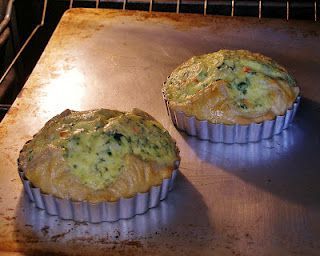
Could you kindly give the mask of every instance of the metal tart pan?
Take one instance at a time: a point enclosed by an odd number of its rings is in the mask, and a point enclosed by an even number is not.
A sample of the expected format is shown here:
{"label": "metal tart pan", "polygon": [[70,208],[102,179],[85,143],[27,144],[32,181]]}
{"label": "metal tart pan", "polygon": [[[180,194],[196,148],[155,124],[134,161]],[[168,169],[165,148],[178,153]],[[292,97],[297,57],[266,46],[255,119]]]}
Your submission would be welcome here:
{"label": "metal tart pan", "polygon": [[206,120],[199,120],[194,116],[188,116],[183,112],[172,109],[163,92],[164,100],[166,104],[167,112],[175,126],[180,130],[186,132],[189,136],[194,136],[202,140],[208,140],[217,143],[226,143],[230,144],[237,143],[242,143],[257,142],[263,139],[268,139],[286,129],[287,129],[294,118],[300,102],[300,97],[299,95],[291,107],[282,115],[277,116],[272,120],[267,120],[260,123],[254,123],[247,125],[242,125],[238,124],[234,125],[216,124]]}
{"label": "metal tart pan", "polygon": [[145,213],[151,208],[156,207],[161,201],[165,199],[173,187],[174,181],[178,173],[178,163],[170,178],[164,179],[161,185],[151,187],[150,191],[143,193],[138,193],[134,196],[130,198],[121,198],[117,201],[113,202],[103,202],[93,203],[86,201],[73,201],[69,199],[64,199],[48,194],[41,192],[40,188],[34,186],[25,175],[23,170],[19,169],[19,174],[25,190],[30,200],[35,203],[35,206],[46,211],[49,215],[56,215],[62,219],[78,221],[79,222],[89,222],[93,223],[106,222],[111,222],[123,219],[129,219],[136,215]]}

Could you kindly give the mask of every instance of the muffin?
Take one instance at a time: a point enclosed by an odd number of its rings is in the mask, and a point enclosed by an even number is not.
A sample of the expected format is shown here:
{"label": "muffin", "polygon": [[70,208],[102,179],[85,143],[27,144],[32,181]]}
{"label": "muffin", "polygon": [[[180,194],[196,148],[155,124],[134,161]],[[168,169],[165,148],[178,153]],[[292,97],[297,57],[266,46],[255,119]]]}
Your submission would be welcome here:
{"label": "muffin", "polygon": [[[246,50],[220,50],[220,51],[204,55],[192,57],[174,70],[164,83],[163,92],[168,109],[174,122],[180,129],[188,131],[201,138],[219,142],[241,142],[256,141],[263,138],[267,138],[287,127],[295,112],[299,90],[294,79],[285,69],[270,58],[258,53],[253,53]],[[269,123],[265,126],[270,127],[270,121],[275,121],[279,117],[283,117],[282,123],[272,124],[274,130],[256,131],[256,129],[247,126],[263,127],[265,122]],[[209,131],[199,130],[200,122],[193,126],[190,122],[197,122],[206,121]],[[247,131],[240,131],[241,129],[254,130],[253,133],[261,133],[261,136],[251,136]],[[220,131],[225,129],[232,130],[232,132],[226,131],[220,132],[212,127],[219,127]],[[196,120],[188,120],[191,116]],[[221,125],[226,126],[221,129]],[[242,134],[240,139],[238,134]]]}
{"label": "muffin", "polygon": [[[179,163],[179,152],[174,141],[166,130],[152,117],[143,111],[135,109],[131,112],[125,112],[103,109],[85,111],[76,111],[66,110],[48,121],[42,129],[28,142],[24,146],[20,153],[18,162],[20,173],[27,191],[31,199],[36,200],[30,188],[37,188],[42,195],[38,201],[45,200],[43,195],[50,195],[54,200],[61,199],[71,202],[85,202],[95,205],[100,203],[116,203],[126,199],[136,199],[138,194],[143,194],[147,201],[132,203],[132,207],[137,208],[136,204],[149,205],[142,210],[144,211],[154,206],[165,197],[168,190],[171,186]],[[159,190],[155,198],[151,198],[150,190]],[[123,213],[119,212],[118,216],[113,216],[112,220],[122,218]],[[138,213],[133,208],[128,215],[134,215]],[[105,216],[100,216],[101,221],[109,219]],[[104,204],[101,209],[108,212],[105,204]],[[46,202],[42,202],[43,207],[39,206],[46,209]],[[57,213],[66,209],[55,209]],[[68,207],[75,208],[70,204]]]}

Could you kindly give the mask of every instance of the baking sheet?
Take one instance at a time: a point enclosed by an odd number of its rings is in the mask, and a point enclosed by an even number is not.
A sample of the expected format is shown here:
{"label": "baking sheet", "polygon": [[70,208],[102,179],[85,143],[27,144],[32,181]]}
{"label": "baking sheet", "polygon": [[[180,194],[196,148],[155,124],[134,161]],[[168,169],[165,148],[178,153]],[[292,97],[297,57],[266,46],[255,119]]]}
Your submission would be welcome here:
{"label": "baking sheet", "polygon": [[[320,247],[320,189],[319,184],[320,156],[320,72],[320,23],[309,22],[230,17],[205,17],[198,15],[159,14],[142,12],[86,9],[72,9],[65,14],[27,83],[0,126],[0,253],[5,254],[40,254],[48,253],[86,255],[90,254],[101,255],[260,255],[318,255]],[[22,146],[46,121],[66,108],[81,110],[101,107],[111,108],[127,111],[137,107],[148,112],[161,122],[176,139],[181,151],[182,162],[175,188],[159,207],[137,217],[112,223],[90,224],[61,220],[34,207],[24,193],[18,175],[16,160]],[[194,55],[215,51],[221,48],[243,48],[263,53],[283,64],[296,77],[301,89],[301,105],[294,122],[289,129],[269,140],[241,145],[228,145],[198,140],[176,130],[167,115],[161,92],[162,83],[171,71],[183,61]]]}

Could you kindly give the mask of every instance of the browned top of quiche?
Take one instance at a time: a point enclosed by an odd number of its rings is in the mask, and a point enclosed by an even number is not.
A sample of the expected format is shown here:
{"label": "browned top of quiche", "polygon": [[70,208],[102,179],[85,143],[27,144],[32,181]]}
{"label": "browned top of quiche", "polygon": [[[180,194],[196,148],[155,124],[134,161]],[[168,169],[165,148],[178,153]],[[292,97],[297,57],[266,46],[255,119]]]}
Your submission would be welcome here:
{"label": "browned top of quiche", "polygon": [[86,200],[91,202],[108,201],[115,201],[122,197],[131,197],[140,192],[146,192],[153,186],[161,184],[164,179],[170,177],[179,159],[179,152],[174,141],[166,130],[152,117],[143,111],[135,109],[131,112],[124,112],[102,109],[87,111],[75,111],[67,110],[49,120],[41,130],[34,136],[32,140],[26,143],[21,151],[19,158],[19,167],[30,181],[43,192],[62,198],[66,198],[78,201]]}
{"label": "browned top of quiche", "polygon": [[292,105],[299,93],[299,90],[294,79],[285,69],[270,58],[258,53],[253,53],[246,50],[220,50],[220,51],[204,55],[193,57],[182,64],[174,70],[165,83],[163,89],[164,94],[169,103],[169,107],[175,110],[184,112],[185,114],[194,116],[200,120],[208,120],[213,123],[232,124],[248,124],[272,119],[279,115],[283,115]]}

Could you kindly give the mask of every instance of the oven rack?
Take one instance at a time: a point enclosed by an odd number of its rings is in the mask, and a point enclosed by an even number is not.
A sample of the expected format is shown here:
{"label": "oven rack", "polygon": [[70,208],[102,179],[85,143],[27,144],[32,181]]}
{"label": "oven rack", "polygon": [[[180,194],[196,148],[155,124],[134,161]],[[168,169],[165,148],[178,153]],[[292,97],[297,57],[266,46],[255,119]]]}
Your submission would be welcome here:
{"label": "oven rack", "polygon": [[[174,10],[177,14],[182,13],[181,6],[186,5],[198,5],[202,9],[201,13],[204,15],[210,14],[208,11],[209,6],[216,6],[217,9],[222,6],[231,7],[227,9],[231,9],[227,14],[233,17],[234,16],[245,16],[247,15],[242,15],[236,10],[239,8],[249,7],[258,9],[256,11],[258,19],[263,18],[263,8],[266,7],[281,8],[285,9],[285,19],[288,20],[291,18],[291,10],[294,8],[308,8],[313,10],[309,13],[312,13],[314,21],[317,21],[318,7],[318,0],[309,0],[305,1],[289,0],[223,0],[183,0],[139,0],[138,1],[118,0],[64,0],[69,2],[69,8],[73,8],[78,3],[85,2],[89,2],[93,3],[93,7],[97,8],[101,8],[103,4],[112,2],[117,3],[121,5],[121,9],[126,10],[128,9],[128,4],[133,3],[137,6],[147,5],[147,8],[142,8],[150,12],[155,11],[154,4],[168,4],[175,6]],[[170,11],[169,9],[166,10]]]}

